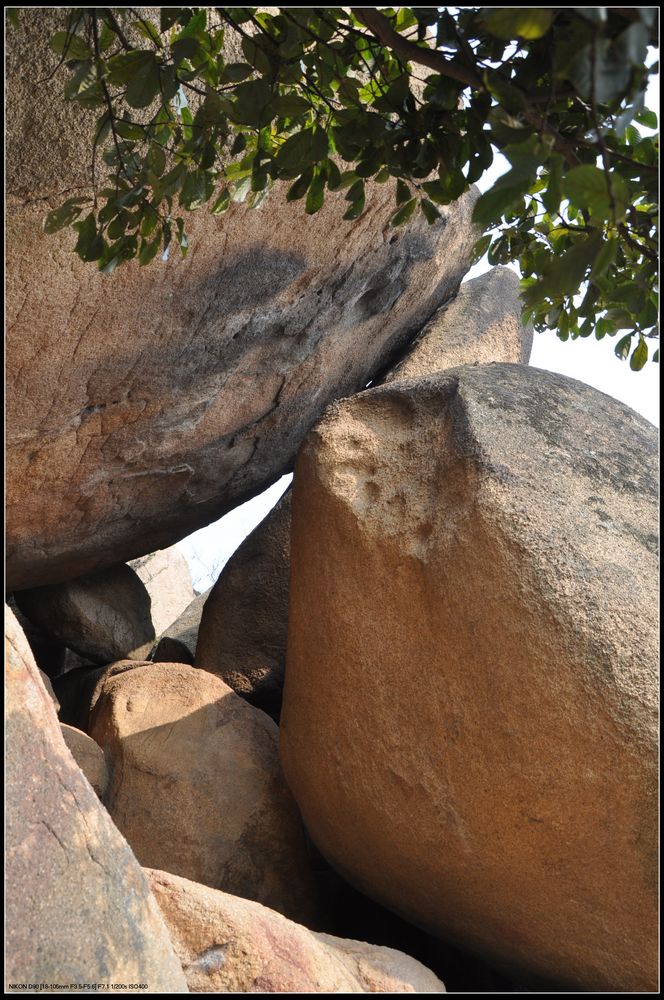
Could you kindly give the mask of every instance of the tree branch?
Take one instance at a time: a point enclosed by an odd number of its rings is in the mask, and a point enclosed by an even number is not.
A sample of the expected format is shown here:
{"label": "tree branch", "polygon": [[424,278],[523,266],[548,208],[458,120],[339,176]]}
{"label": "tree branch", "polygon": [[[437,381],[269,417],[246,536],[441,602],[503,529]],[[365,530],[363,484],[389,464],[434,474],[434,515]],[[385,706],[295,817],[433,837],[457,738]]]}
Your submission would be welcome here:
{"label": "tree branch", "polygon": [[373,8],[351,8],[354,14],[371,32],[382,45],[390,49],[402,60],[415,62],[428,67],[438,73],[475,88],[485,89],[482,79],[474,70],[447,59],[439,51],[418,45],[406,39],[394,29],[385,15]]}

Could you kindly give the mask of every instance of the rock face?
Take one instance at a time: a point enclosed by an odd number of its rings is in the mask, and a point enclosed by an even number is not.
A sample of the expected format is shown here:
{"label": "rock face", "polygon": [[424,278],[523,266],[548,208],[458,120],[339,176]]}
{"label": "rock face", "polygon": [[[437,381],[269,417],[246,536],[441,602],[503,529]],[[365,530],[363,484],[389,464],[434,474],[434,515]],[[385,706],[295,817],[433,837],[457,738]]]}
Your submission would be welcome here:
{"label": "rock face", "polygon": [[160,906],[192,992],[305,993],[445,992],[444,986],[437,977],[417,961],[395,950],[314,933],[257,903],[226,894],[159,871],[146,870],[152,890]]}
{"label": "rock face", "polygon": [[328,859],[363,891],[425,928],[514,967],[593,990],[648,991],[657,990],[656,818],[657,814],[657,637],[656,633],[657,435],[653,427],[622,404],[574,380],[515,364],[461,367],[427,380],[393,383],[334,405],[304,443],[297,462],[294,486],[289,641],[281,736],[283,766],[311,836]]}
{"label": "rock face", "polygon": [[[134,263],[105,276],[73,255],[75,234],[44,235],[42,222],[48,210],[70,196],[88,194],[91,135],[98,112],[87,117],[62,101],[60,74],[44,83],[59,59],[47,46],[50,33],[62,26],[62,13],[22,8],[20,30],[10,32],[7,56],[7,324],[7,579],[10,590],[62,581],[168,546],[268,486],[291,466],[299,443],[330,400],[356,391],[405,344],[455,290],[468,267],[476,234],[470,220],[475,193],[465,196],[431,227],[422,217],[398,230],[386,225],[395,208],[392,185],[372,185],[364,215],[354,222],[343,222],[344,192],[329,193],[321,212],[308,217],[300,203],[285,203],[285,187],[273,191],[258,211],[235,205],[222,217],[212,217],[205,208],[187,218],[190,249],[186,260],[172,258],[143,269]],[[36,106],[54,108],[53,114],[34,116]]]}
{"label": "rock face", "polygon": [[427,324],[402,361],[392,370],[384,381],[389,382],[397,380],[424,377],[449,368],[472,363],[510,362],[528,364],[532,347],[533,333],[531,326],[525,327],[521,319],[521,303],[519,295],[519,277],[508,267],[496,267],[478,277],[462,284],[456,296],[447,304],[442,306]]}
{"label": "rock face", "polygon": [[290,489],[268,515],[240,546],[224,568],[205,603],[198,635],[195,665],[218,675],[232,688],[252,703],[274,717],[279,716],[285,662],[288,615],[288,583],[290,552]]}
{"label": "rock face", "polygon": [[186,559],[176,546],[158,551],[130,562],[130,566],[136,573],[148,592],[151,603],[151,616],[155,634],[160,635],[187,607],[195,597],[189,567]]}
{"label": "rock face", "polygon": [[109,569],[64,583],[21,591],[15,596],[20,609],[32,622],[80,655],[100,664],[106,664],[125,658],[144,659],[149,651],[155,636],[151,615],[151,604],[148,592],[136,573],[127,565],[120,564]]}
{"label": "rock face", "polygon": [[77,767],[63,741],[50,697],[41,683],[30,649],[11,610],[6,609],[6,749],[6,902],[6,983],[114,984],[147,983],[154,992],[187,992],[186,983],[158,908],[134,856]]}
{"label": "rock face", "polygon": [[193,665],[195,659],[199,630],[204,607],[212,588],[196,596],[178,618],[165,630],[153,652],[153,657],[170,657],[166,662],[176,662],[171,659],[171,651],[178,648],[165,640],[173,640],[187,649]]}
{"label": "rock face", "polygon": [[61,731],[65,743],[77,764],[99,797],[102,798],[107,788],[109,775],[105,757],[99,745],[84,732],[77,728],[61,723]]}
{"label": "rock face", "polygon": [[298,919],[309,921],[316,913],[315,896],[299,815],[285,784],[278,761],[278,729],[266,715],[247,704],[212,674],[185,665],[150,663],[137,666],[129,662],[114,665],[100,681],[94,694],[89,731],[112,762],[112,778],[104,803],[142,865],[154,867],[261,902]]}

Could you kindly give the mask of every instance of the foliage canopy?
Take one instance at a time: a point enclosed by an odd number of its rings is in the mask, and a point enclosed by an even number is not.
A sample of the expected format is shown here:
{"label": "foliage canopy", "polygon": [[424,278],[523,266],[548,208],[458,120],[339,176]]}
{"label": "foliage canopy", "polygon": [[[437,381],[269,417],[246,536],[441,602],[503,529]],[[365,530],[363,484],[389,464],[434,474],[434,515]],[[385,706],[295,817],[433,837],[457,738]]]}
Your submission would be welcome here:
{"label": "foliage canopy", "polygon": [[[216,215],[238,201],[257,207],[275,181],[287,181],[289,200],[305,199],[306,213],[318,212],[328,191],[345,189],[345,219],[354,220],[364,212],[368,181],[396,178],[393,226],[404,224],[419,210],[433,225],[441,207],[455,200],[489,168],[498,149],[510,167],[478,201],[473,216],[484,232],[476,247],[476,260],[487,254],[490,264],[520,262],[524,308],[536,329],[554,328],[560,338],[620,336],[614,351],[636,370],[643,367],[657,333],[658,136],[656,116],[643,103],[648,80],[658,66],[646,67],[649,46],[657,45],[657,8],[280,8],[276,14],[253,8],[161,8],[159,26],[143,19],[132,8],[81,8],[63,12],[63,27],[49,41],[66,75],[63,99],[99,111],[92,155],[94,198],[72,198],[48,215],[44,227],[49,234],[70,225],[77,231],[76,253],[108,273],[134,257],[144,266],[176,245],[187,254],[185,214],[207,203]],[[9,15],[18,24],[18,8]]]}

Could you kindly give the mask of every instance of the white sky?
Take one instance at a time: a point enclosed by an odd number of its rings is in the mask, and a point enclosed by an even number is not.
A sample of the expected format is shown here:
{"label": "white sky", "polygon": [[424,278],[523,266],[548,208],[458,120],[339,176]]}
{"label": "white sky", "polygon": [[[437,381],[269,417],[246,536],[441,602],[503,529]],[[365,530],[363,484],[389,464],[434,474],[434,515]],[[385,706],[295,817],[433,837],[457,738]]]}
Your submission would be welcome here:
{"label": "white sky", "polygon": [[[640,372],[632,372],[627,362],[622,362],[613,354],[618,337],[606,337],[599,342],[593,337],[564,342],[558,339],[554,331],[535,334],[530,362],[531,366],[576,378],[625,403],[659,427],[659,365],[649,361]],[[286,489],[292,477],[287,475],[261,494],[232,511],[216,522],[196,532],[179,542],[178,546],[188,560],[196,590],[201,591],[212,586],[224,565],[241,542],[266,515]],[[482,177],[478,185],[482,191],[487,189],[510,167],[504,157],[498,155],[489,171]],[[659,115],[659,92],[656,80],[648,90],[646,105]],[[469,271],[464,282],[490,269],[486,258]]]}

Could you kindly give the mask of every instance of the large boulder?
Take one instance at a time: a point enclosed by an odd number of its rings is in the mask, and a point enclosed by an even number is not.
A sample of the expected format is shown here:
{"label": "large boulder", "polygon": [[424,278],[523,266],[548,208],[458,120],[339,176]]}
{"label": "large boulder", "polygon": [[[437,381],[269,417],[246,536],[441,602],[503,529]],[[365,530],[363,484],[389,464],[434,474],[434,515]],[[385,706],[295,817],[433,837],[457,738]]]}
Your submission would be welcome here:
{"label": "large boulder", "polygon": [[136,859],[88,784],[63,741],[51,700],[43,686],[29,647],[11,610],[6,609],[6,942],[6,983],[25,989],[27,984],[62,984],[64,990],[96,982],[122,991],[122,985],[146,983],[152,992],[188,992],[181,967],[173,951],[162,917]]}
{"label": "large boulder", "polygon": [[198,633],[195,665],[218,675],[232,688],[252,703],[274,717],[279,717],[286,651],[288,612],[288,584],[290,553],[290,503],[291,493],[290,488],[269,514],[245,540],[227,563],[205,602]]}
{"label": "large boulder", "polygon": [[387,376],[384,381],[419,378],[453,367],[473,363],[511,362],[525,364],[529,362],[533,339],[533,330],[530,324],[524,325],[521,317],[522,305],[519,292],[520,283],[518,275],[508,267],[494,267],[485,273],[462,284],[456,296],[437,311],[421,332],[404,357]]}
{"label": "large boulder", "polygon": [[128,565],[120,564],[99,572],[62,583],[29,589],[15,594],[19,609],[37,626],[75,652],[95,663],[106,664],[126,658],[143,660],[150,651],[155,635],[151,614],[151,603],[149,594],[139,577]]}
{"label": "large boulder", "polygon": [[446,988],[435,975],[418,962],[396,950],[312,932],[259,904],[221,892],[163,872],[148,869],[146,873],[171,933],[175,949],[182,963],[191,992],[298,993],[410,993],[417,992],[444,993]]}
{"label": "large boulder", "polygon": [[116,664],[97,682],[88,731],[104,751],[111,765],[111,780],[104,801],[113,819],[141,863],[258,901],[307,924],[317,913],[316,895],[299,814],[285,784],[278,759],[278,728],[264,713],[247,704],[216,676],[190,666],[167,663]]}
{"label": "large boulder", "polygon": [[345,192],[328,193],[321,212],[309,217],[301,203],[286,203],[284,185],[273,191],[257,211],[235,203],[224,216],[213,216],[205,209],[187,216],[190,249],[186,261],[172,255],[143,269],[135,262],[106,276],[74,255],[75,234],[44,235],[42,222],[48,210],[73,194],[85,196],[90,190],[91,138],[98,111],[87,114],[63,101],[61,74],[51,74],[59,58],[48,46],[49,34],[62,26],[62,12],[21,8],[21,29],[10,31],[7,55],[7,577],[11,590],[56,582],[166,547],[268,486],[292,465],[298,444],[330,400],[360,390],[393,353],[401,349],[457,287],[468,267],[477,233],[470,222],[475,193],[467,194],[430,227],[421,215],[397,230],[387,225],[394,210],[393,184],[370,185],[365,213],[355,222],[343,222]]}
{"label": "large boulder", "polygon": [[490,959],[592,990],[649,991],[657,989],[657,434],[655,428],[622,404],[575,380],[514,364],[463,366],[432,378],[377,388],[332,406],[300,450],[294,482],[289,639],[281,737],[283,767],[312,837],[325,856],[358,888],[420,925]]}
{"label": "large boulder", "polygon": [[150,597],[151,606],[150,611],[155,634],[160,635],[187,607],[195,597],[189,566],[183,553],[174,545],[166,549],[155,552],[132,561],[129,564],[144,585]]}

